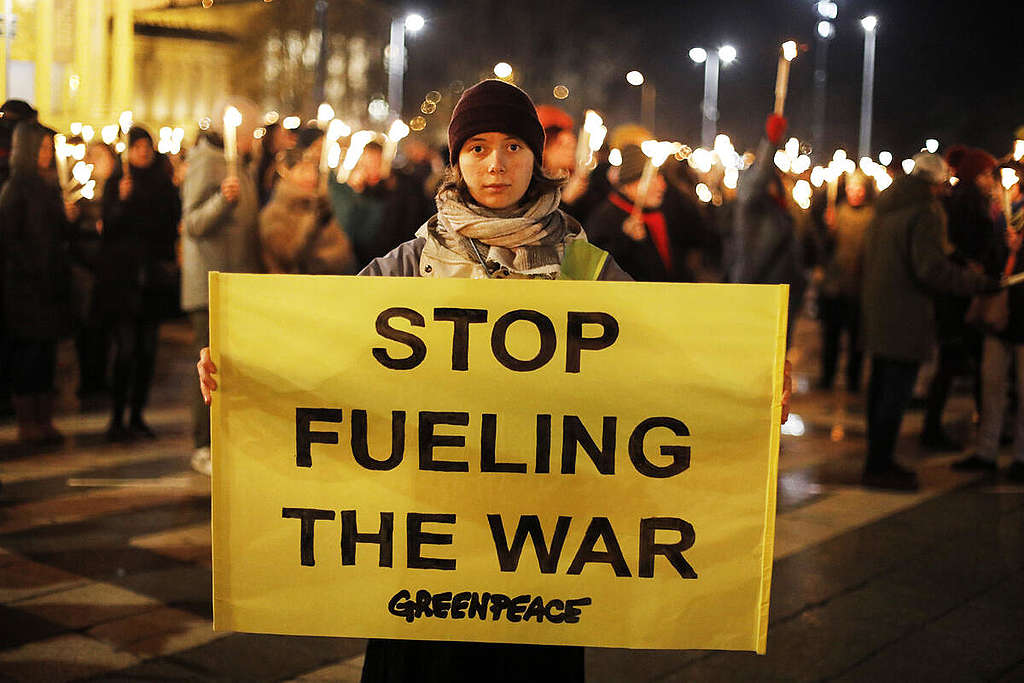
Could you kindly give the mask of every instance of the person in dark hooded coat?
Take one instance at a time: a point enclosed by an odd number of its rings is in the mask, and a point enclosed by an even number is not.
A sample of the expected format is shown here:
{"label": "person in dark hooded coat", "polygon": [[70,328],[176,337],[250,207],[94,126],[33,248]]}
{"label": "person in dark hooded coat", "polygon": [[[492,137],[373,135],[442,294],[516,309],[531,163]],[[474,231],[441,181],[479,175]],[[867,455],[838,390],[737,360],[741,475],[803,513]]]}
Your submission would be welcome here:
{"label": "person in dark hooded coat", "polygon": [[[108,178],[103,195],[103,235],[95,297],[96,315],[110,323],[116,349],[112,387],[112,414],[107,436],[109,440],[118,441],[134,437],[153,438],[154,434],[142,418],[155,366],[160,319],[173,310],[178,291],[175,249],[181,212],[181,200],[166,167],[156,156],[150,134],[139,126],[129,130],[128,158],[130,167],[127,177],[120,167]],[[129,427],[123,424],[125,408],[130,405]]]}
{"label": "person in dark hooded coat", "polygon": [[59,443],[63,438],[52,424],[54,398],[53,389],[57,340],[70,333],[70,222],[77,217],[77,207],[63,200],[54,165],[53,131],[33,121],[23,121],[14,130],[11,159],[11,175],[0,194],[0,239],[3,245],[3,307],[5,332],[9,345],[12,388],[17,420],[19,441],[26,443]]}

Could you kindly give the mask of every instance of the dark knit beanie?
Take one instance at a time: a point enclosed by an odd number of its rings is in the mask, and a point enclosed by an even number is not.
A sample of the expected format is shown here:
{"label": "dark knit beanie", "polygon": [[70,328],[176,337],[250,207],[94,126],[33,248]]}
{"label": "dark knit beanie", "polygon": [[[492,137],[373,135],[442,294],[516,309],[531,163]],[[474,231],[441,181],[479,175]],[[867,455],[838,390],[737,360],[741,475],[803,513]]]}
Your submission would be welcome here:
{"label": "dark knit beanie", "polygon": [[143,139],[147,140],[152,147],[153,142],[151,134],[143,127],[135,125],[130,128],[128,132],[128,146],[130,147],[136,142]]}
{"label": "dark knit beanie", "polygon": [[296,131],[296,146],[300,151],[308,148],[324,136],[324,131],[315,126],[305,126]]}
{"label": "dark knit beanie", "polygon": [[538,119],[535,106],[527,94],[516,86],[496,79],[489,79],[475,85],[464,92],[455,107],[448,130],[450,163],[456,165],[463,145],[469,138],[480,133],[499,132],[514,135],[522,139],[532,151],[538,163],[542,163],[544,142],[544,130]]}
{"label": "dark knit beanie", "polygon": [[3,118],[15,121],[28,120],[33,120],[37,119],[38,113],[33,107],[23,100],[11,99],[0,105],[0,111],[3,115]]}
{"label": "dark knit beanie", "polygon": [[969,182],[973,181],[979,176],[986,173],[991,173],[997,164],[996,159],[986,151],[976,148],[955,148],[947,154],[947,161],[952,168],[954,173],[960,180]]}
{"label": "dark knit beanie", "polygon": [[640,179],[642,175],[647,162],[647,157],[637,145],[630,144],[625,146],[621,150],[622,163],[619,167],[619,178],[618,182],[619,186],[626,185]]}

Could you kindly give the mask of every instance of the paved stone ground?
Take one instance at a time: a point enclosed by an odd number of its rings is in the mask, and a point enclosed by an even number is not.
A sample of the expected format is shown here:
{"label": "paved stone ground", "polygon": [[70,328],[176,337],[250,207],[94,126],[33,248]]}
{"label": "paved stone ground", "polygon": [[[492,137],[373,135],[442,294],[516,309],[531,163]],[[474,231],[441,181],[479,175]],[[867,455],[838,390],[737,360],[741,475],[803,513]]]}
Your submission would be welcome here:
{"label": "paved stone ground", "polygon": [[[865,444],[862,400],[841,391],[826,395],[808,390],[817,368],[816,326],[802,319],[794,351],[799,393],[780,459],[779,504],[767,654],[590,649],[587,653],[588,681],[811,681],[1024,680],[1024,487],[952,473],[947,465],[955,456],[933,457],[916,449],[921,413],[909,414],[900,446],[901,457],[920,471],[924,490],[912,496],[871,492],[856,486]],[[161,437],[154,442],[112,446],[103,442],[105,406],[79,406],[73,395],[74,362],[69,348],[62,349],[60,375],[62,414],[57,422],[70,438],[64,447],[50,452],[24,453],[13,446],[13,424],[0,427],[0,680],[359,680],[363,640],[271,636],[212,632],[208,479],[189,470],[188,416],[183,399],[193,380],[187,326],[165,325],[150,420]],[[955,432],[971,440],[972,403],[960,395],[947,411]]]}

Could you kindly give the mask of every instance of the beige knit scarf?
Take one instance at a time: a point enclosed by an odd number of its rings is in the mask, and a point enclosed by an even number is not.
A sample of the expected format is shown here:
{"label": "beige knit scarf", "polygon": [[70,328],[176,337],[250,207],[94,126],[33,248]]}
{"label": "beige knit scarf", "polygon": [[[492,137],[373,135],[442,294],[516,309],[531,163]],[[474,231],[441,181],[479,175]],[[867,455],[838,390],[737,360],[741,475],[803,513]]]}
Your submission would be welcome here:
{"label": "beige knit scarf", "polygon": [[559,271],[564,242],[581,234],[581,227],[576,221],[558,209],[561,193],[557,190],[542,196],[531,204],[498,211],[462,202],[455,190],[442,191],[436,198],[438,213],[417,234],[434,242],[446,252],[443,262],[433,263],[437,249],[425,249],[421,261],[421,266],[430,265],[426,272],[441,272],[452,259],[477,264],[483,259],[483,266],[491,277],[527,277],[556,278]]}

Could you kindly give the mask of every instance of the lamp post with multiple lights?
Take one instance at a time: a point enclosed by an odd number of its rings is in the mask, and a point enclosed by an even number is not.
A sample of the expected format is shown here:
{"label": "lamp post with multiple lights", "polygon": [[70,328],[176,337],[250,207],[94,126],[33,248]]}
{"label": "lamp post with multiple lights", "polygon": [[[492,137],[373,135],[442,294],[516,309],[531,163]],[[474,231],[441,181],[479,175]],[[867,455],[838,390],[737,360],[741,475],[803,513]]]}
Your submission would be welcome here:
{"label": "lamp post with multiple lights", "polygon": [[732,45],[724,45],[715,50],[710,51],[700,47],[694,47],[688,52],[692,61],[697,64],[703,63],[705,67],[704,95],[702,106],[703,121],[702,126],[702,146],[710,149],[714,144],[714,139],[717,132],[717,122],[719,118],[718,105],[718,85],[720,64],[728,65],[737,58],[737,50]]}
{"label": "lamp post with multiple lights", "polygon": [[415,33],[422,29],[425,23],[423,17],[418,14],[409,14],[403,17],[395,17],[391,23],[388,67],[388,102],[390,109],[390,113],[393,118],[402,118],[402,105],[406,60],[405,37],[407,32]]}

